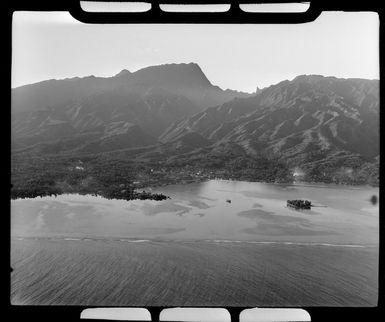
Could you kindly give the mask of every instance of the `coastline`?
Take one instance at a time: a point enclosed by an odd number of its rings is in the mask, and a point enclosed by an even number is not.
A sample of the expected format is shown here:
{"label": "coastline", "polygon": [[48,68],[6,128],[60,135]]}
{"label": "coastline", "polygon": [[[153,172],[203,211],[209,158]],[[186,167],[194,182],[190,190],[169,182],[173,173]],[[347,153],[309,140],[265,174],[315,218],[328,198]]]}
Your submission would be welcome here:
{"label": "coastline", "polygon": [[319,182],[307,182],[303,181],[287,182],[251,181],[253,180],[240,180],[216,178],[197,178],[190,180],[181,182],[171,182],[160,184],[155,184],[147,186],[141,186],[136,189],[142,192],[135,192],[133,196],[127,198],[127,195],[116,193],[112,196],[101,192],[100,190],[96,192],[92,191],[84,191],[80,190],[49,192],[31,196],[22,197],[18,196],[16,197],[11,194],[11,200],[26,199],[30,199],[56,196],[69,194],[88,195],[114,200],[124,200],[128,201],[133,200],[161,200],[172,199],[168,196],[164,195],[161,193],[152,193],[151,191],[154,189],[158,190],[158,188],[176,185],[183,185],[213,181],[226,181],[233,182],[254,183],[269,184],[278,186],[283,185],[303,187],[330,188],[355,189],[360,189],[375,188],[379,189],[379,185],[372,185],[368,184],[366,185],[358,184],[354,185],[348,184],[342,184]]}
{"label": "coastline", "polygon": [[11,194],[11,200],[26,199],[34,199],[40,197],[40,198],[64,195],[70,195],[72,194],[79,195],[100,197],[111,200],[124,200],[128,201],[133,200],[155,200],[159,201],[162,200],[171,199],[170,197],[160,193],[155,193],[147,192],[143,190],[142,192],[137,192],[135,191],[129,194],[123,192],[122,194],[116,193],[112,194],[114,195],[109,195],[101,193],[92,192],[76,191],[67,192],[67,191],[58,192],[54,192],[41,193],[34,196],[18,197],[13,197]]}
{"label": "coastline", "polygon": [[122,236],[103,236],[57,235],[37,236],[11,236],[11,242],[18,241],[64,241],[77,241],[81,242],[86,241],[117,242],[140,243],[185,244],[221,244],[246,245],[251,244],[258,245],[287,246],[323,247],[348,248],[378,248],[380,244],[347,244],[337,243],[315,242],[303,242],[289,241],[253,240],[205,239],[182,239],[144,238],[130,238]]}
{"label": "coastline", "polygon": [[150,190],[156,188],[169,186],[173,185],[188,184],[208,182],[213,180],[218,181],[240,182],[249,183],[256,183],[276,185],[286,185],[304,187],[331,188],[339,188],[339,187],[347,189],[364,188],[362,189],[369,188],[379,188],[379,185],[363,184],[341,184],[324,182],[320,182],[292,181],[283,182],[265,181],[257,180],[259,181],[247,180],[243,180],[215,178],[204,178],[198,179],[182,183],[175,183],[157,184],[149,186],[144,186],[140,189],[146,189]]}

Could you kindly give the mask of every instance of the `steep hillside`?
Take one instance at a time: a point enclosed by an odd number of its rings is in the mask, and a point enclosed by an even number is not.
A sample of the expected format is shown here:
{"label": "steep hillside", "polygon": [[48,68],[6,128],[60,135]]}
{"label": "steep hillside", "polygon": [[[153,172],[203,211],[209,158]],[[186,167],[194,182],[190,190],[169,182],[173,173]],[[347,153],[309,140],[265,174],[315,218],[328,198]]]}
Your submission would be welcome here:
{"label": "steep hillside", "polygon": [[[63,145],[63,141],[72,143],[65,145],[66,149],[71,147],[78,150],[84,150],[81,146],[95,141],[98,136],[102,140],[112,126],[117,134],[124,131],[127,124],[139,125],[145,136],[150,136],[157,139],[160,134],[175,121],[194,114],[207,106],[220,104],[237,96],[250,96],[249,94],[228,90],[224,91],[210,83],[198,65],[192,64],[172,64],[148,67],[132,73],[127,70],[123,70],[115,76],[107,78],[95,77],[76,78],[61,80],[50,80],[17,88],[12,90],[12,146],[15,151],[43,144],[53,145],[48,150],[59,150]],[[147,144],[149,140],[139,140],[137,144]],[[121,135],[117,140],[124,140]]]}
{"label": "steep hillside", "polygon": [[[232,91],[223,91],[212,85],[196,64],[172,64],[146,68],[134,73],[124,70],[110,79],[118,85],[91,94],[54,105],[42,104],[43,108],[37,108],[31,100],[31,109],[17,107],[12,116],[12,146],[14,158],[21,160],[28,158],[51,158],[56,162],[62,158],[87,158],[98,155],[105,155],[114,160],[143,165],[144,173],[138,173],[137,181],[144,185],[172,183],[200,178],[226,178],[257,181],[288,182],[298,178],[308,181],[360,184],[378,184],[379,176],[379,81],[360,79],[341,79],[316,75],[301,75],[290,81],[284,81],[258,91],[251,97],[227,99],[238,94]],[[108,80],[94,79],[90,83],[98,84]],[[227,101],[211,106],[210,102]],[[71,82],[76,80],[52,82]],[[51,96],[47,94],[47,103]]]}
{"label": "steep hillside", "polygon": [[171,126],[160,138],[164,142],[175,139],[183,133],[194,132],[199,133],[204,137],[215,142],[236,142],[245,148],[251,154],[262,155],[274,158],[283,159],[292,163],[308,161],[312,158],[328,154],[340,153],[361,155],[365,160],[373,160],[379,153],[379,86],[378,81],[355,79],[342,79],[313,75],[309,76],[300,76],[291,81],[285,81],[264,89],[254,97],[243,99],[237,99],[215,108],[209,108]]}
{"label": "steep hillside", "polygon": [[237,97],[245,97],[250,96],[250,94],[229,90],[224,91],[217,86],[212,85],[198,65],[194,63],[187,64],[169,64],[147,67],[132,73],[125,69],[112,77],[100,77],[90,76],[81,78],[77,77],[59,80],[52,79],[12,89],[12,112],[28,111],[30,112],[50,107],[61,106],[73,103],[98,93],[103,92],[107,92],[111,90],[125,92],[129,91],[142,94],[154,87],[163,89],[177,96],[183,96],[190,100],[196,107],[195,111],[211,106],[218,105]]}

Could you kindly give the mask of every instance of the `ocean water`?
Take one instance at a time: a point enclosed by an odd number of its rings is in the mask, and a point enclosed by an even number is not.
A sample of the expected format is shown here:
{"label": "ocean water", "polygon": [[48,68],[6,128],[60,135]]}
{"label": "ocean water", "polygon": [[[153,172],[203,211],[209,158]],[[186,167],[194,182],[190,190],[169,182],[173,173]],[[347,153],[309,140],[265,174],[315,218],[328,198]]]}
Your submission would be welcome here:
{"label": "ocean water", "polygon": [[[373,306],[377,304],[379,217],[379,207],[369,202],[372,195],[379,195],[378,188],[323,185],[285,185],[213,180],[203,183],[166,186],[152,190],[171,196],[169,201],[140,201],[107,200],[100,197],[71,195],[11,201],[11,265],[14,270],[11,277],[11,299],[14,304],[141,305],[198,305],[287,306],[326,305],[337,306]],[[286,199],[308,199],[318,206],[308,210],[299,211],[286,207]]]}

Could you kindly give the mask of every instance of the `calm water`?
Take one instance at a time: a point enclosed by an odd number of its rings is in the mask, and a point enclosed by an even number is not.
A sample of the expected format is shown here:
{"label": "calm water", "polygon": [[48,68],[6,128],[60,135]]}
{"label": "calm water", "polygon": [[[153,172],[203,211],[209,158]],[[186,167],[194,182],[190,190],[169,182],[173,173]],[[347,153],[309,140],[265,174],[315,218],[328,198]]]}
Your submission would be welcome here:
{"label": "calm water", "polygon": [[[379,207],[371,204],[369,200],[372,195],[379,195],[379,189],[364,187],[297,185],[283,185],[213,180],[203,183],[167,186],[153,190],[170,196],[171,200],[159,201],[136,201],[107,200],[101,197],[70,195],[11,201],[11,217],[12,237],[42,236],[78,238],[91,237],[168,240],[277,241],[312,243],[363,244],[377,244],[379,235]],[[286,199],[308,199],[318,206],[308,210],[296,210],[286,207]],[[231,199],[231,204],[225,201]]]}
{"label": "calm water", "polygon": [[[359,187],[300,185],[282,185],[212,180],[204,183],[163,187],[152,190],[168,195],[173,199],[162,201],[133,201],[107,200],[100,197],[70,195],[11,201],[11,263],[13,270],[11,277],[11,300],[13,304],[50,305],[140,306],[147,305],[174,306],[371,306],[377,305],[378,291],[378,264],[379,208],[368,201],[372,195],[380,196],[377,188]],[[318,206],[309,210],[297,211],[286,207],[286,199],[308,199]]]}

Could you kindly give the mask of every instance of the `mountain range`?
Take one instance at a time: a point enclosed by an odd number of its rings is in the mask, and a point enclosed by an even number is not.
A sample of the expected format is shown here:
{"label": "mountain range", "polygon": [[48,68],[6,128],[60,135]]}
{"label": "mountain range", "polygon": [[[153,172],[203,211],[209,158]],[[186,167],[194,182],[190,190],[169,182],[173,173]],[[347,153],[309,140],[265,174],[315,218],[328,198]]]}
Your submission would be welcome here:
{"label": "mountain range", "polygon": [[[356,170],[376,176],[379,160],[379,80],[345,79],[315,75],[301,75],[290,81],[286,80],[251,94],[230,90],[223,90],[210,82],[197,64],[171,64],[147,67],[132,73],[125,69],[113,77],[87,77],[45,81],[12,89],[12,151],[14,155],[26,154],[39,155],[81,155],[105,153],[128,157],[132,160],[164,162],[174,164],[203,163],[215,155],[225,159],[231,156],[237,159],[270,160],[315,176],[319,181],[322,174],[352,176]],[[227,168],[229,160],[217,166]]]}
{"label": "mountain range", "polygon": [[[27,147],[39,143],[77,137],[79,144],[89,142],[94,145],[97,138],[102,146],[104,141],[111,141],[113,137],[118,137],[118,141],[124,141],[124,136],[136,137],[136,145],[143,145],[155,140],[172,122],[200,111],[205,108],[223,103],[237,97],[248,97],[250,94],[230,90],[223,90],[211,84],[197,64],[172,64],[148,67],[132,73],[124,69],[115,76],[103,78],[93,76],[60,80],[49,80],[12,89],[12,133],[13,141],[17,147]],[[127,143],[120,147],[133,147],[127,137]],[[145,137],[142,143],[140,136]]]}

